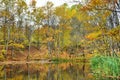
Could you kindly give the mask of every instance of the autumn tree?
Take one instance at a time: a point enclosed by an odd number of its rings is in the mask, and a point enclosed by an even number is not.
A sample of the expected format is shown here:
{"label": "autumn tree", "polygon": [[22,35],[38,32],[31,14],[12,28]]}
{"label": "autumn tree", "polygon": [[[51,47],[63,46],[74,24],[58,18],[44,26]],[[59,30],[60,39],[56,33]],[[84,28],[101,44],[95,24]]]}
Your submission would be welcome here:
{"label": "autumn tree", "polygon": [[[88,1],[86,6],[82,6],[84,7],[80,9],[88,12],[88,16],[90,16],[89,19],[90,17],[89,23],[90,23],[92,27],[96,28],[96,30],[95,32],[93,28],[90,28],[94,31],[88,33],[91,33],[86,37],[88,38],[92,40],[93,40],[92,43],[92,45],[94,41],[94,45],[93,46],[97,48],[98,52],[103,53],[105,53],[105,55],[117,55],[116,52],[115,52],[118,47],[114,44],[117,44],[116,41],[113,40],[112,35],[111,38],[108,34],[109,30],[111,31],[111,29],[116,28],[119,24],[119,19],[117,13],[119,5],[119,1],[115,0],[111,1],[105,0],[104,1],[100,0],[90,0],[89,3]],[[118,32],[117,34],[119,35]],[[116,49],[114,48],[117,47]],[[99,47],[100,46],[102,47]]]}
{"label": "autumn tree", "polygon": [[40,30],[42,26],[43,28],[43,21],[45,17],[44,18],[43,8],[41,7],[37,8],[35,10],[34,16],[35,14],[35,19],[34,19],[36,26],[35,24],[36,27],[35,32],[33,37],[35,38],[35,41],[37,45],[38,51],[40,48],[40,42],[41,44],[40,39],[41,39],[40,36],[41,31]]}

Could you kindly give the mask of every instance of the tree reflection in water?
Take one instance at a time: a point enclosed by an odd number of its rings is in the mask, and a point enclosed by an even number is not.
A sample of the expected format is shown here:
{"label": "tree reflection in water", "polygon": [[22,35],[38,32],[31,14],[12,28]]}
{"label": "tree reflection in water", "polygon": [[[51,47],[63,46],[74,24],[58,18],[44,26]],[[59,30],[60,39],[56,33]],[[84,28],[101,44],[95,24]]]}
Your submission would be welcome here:
{"label": "tree reflection in water", "polygon": [[19,64],[11,65],[13,64],[5,65],[1,65],[0,68],[1,69],[0,72],[0,80],[10,80],[8,79],[12,80],[10,79],[15,80],[95,80],[93,79],[92,79],[88,76],[86,76],[90,73],[89,64],[87,63],[83,63],[84,62],[80,63],[68,63],[52,64],[54,63],[50,64],[51,63],[47,64]]}

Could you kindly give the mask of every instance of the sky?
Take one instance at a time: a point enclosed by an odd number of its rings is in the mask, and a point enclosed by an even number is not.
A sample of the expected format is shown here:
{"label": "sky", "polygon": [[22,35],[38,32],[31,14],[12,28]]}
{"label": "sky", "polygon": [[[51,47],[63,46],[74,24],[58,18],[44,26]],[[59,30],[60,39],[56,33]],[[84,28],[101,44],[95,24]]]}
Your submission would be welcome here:
{"label": "sky", "polygon": [[[39,7],[43,6],[48,2],[46,1],[50,1],[53,2],[54,6],[54,7],[59,6],[65,3],[69,3],[67,4],[72,5],[70,2],[73,0],[36,0],[37,2],[36,6]],[[28,4],[31,0],[26,0]]]}

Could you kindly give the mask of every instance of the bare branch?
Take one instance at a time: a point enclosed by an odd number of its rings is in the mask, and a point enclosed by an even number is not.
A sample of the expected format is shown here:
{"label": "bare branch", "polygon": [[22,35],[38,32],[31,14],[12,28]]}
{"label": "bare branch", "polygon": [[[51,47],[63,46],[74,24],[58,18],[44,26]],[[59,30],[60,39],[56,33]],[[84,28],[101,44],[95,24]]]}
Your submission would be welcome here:
{"label": "bare branch", "polygon": [[120,10],[116,10],[107,8],[95,8],[95,10],[107,10],[113,12],[120,12]]}

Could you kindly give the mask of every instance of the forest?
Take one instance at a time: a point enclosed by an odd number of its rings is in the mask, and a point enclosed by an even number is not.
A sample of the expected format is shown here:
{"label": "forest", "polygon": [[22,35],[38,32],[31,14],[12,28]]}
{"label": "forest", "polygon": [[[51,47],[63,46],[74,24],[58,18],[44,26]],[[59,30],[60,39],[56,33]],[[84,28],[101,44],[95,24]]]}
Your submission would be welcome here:
{"label": "forest", "polygon": [[[31,63],[31,61],[41,61],[41,60],[46,63],[50,62],[55,62],[59,63],[68,62],[77,63],[86,62],[90,64],[90,68],[92,71],[92,76],[97,76],[102,77],[101,76],[106,78],[108,79],[100,79],[101,80],[119,80],[120,78],[120,0],[70,0],[70,2],[74,4],[70,6],[66,3],[63,4],[59,6],[54,6],[53,2],[49,1],[43,6],[39,7],[36,6],[37,0],[31,0],[29,4],[24,0],[0,0],[0,65],[7,64],[19,64],[20,60],[26,63]],[[47,80],[55,80],[53,79],[44,79]],[[26,79],[24,80],[28,80],[30,79]],[[62,80],[64,79],[60,79],[58,80]],[[95,80],[99,80],[99,79],[95,79]],[[19,79],[22,80],[24,79]],[[57,80],[59,79],[54,79]],[[71,80],[73,79],[68,79]]]}

